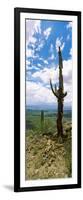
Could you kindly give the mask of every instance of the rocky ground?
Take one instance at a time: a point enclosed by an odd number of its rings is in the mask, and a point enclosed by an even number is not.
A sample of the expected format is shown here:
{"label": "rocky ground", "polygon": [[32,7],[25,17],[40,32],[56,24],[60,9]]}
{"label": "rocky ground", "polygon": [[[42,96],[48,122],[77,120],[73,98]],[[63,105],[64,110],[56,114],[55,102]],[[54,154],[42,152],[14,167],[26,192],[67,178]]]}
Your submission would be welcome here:
{"label": "rocky ground", "polygon": [[72,158],[71,153],[71,128],[66,131],[66,133],[67,137],[64,137],[63,142],[60,137],[59,140],[56,136],[56,134],[53,135],[49,134],[47,135],[43,134],[31,134],[31,133],[26,136],[26,149],[25,164],[26,170],[25,168],[26,174],[25,173],[26,180],[44,179],[49,178],[64,178],[71,177],[72,172],[71,167],[72,163],[71,162]]}

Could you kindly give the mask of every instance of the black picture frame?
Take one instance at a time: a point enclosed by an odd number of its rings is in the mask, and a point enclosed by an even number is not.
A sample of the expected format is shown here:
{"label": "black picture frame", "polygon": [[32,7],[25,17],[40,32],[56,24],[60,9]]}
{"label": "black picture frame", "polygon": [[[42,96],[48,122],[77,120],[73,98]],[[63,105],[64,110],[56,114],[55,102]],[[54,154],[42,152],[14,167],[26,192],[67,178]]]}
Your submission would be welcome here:
{"label": "black picture frame", "polygon": [[[21,8],[15,8],[14,11],[14,191],[17,192],[31,191],[46,190],[64,189],[68,189],[79,188],[81,187],[81,12],[79,11],[75,11],[55,10],[41,9]],[[77,43],[78,57],[78,61],[77,63],[78,67],[77,71],[78,77],[77,89],[78,95],[78,114],[77,137],[77,145],[78,149],[77,154],[77,184],[59,185],[42,186],[26,187],[20,187],[20,13],[39,13],[43,14],[64,15],[77,16],[77,35],[78,39]]]}

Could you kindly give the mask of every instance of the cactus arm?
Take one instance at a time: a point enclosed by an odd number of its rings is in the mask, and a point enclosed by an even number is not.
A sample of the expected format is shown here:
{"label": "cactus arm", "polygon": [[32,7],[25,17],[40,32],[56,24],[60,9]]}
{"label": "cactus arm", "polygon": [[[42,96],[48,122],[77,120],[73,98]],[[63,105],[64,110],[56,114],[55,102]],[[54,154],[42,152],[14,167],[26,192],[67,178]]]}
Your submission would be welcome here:
{"label": "cactus arm", "polygon": [[67,93],[66,91],[63,95],[63,99],[66,95],[67,97]]}
{"label": "cactus arm", "polygon": [[55,94],[52,84],[51,80],[50,78],[50,83],[51,89],[54,95],[55,95]]}
{"label": "cactus arm", "polygon": [[51,89],[54,95],[58,98],[58,96],[54,90],[52,84],[51,80],[50,78],[50,83]]}

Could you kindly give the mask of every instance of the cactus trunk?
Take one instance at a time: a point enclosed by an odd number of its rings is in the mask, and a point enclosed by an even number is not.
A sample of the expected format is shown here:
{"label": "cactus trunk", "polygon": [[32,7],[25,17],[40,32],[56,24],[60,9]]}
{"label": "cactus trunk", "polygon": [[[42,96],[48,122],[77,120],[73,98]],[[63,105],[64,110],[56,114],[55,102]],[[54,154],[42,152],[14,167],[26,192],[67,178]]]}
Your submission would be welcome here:
{"label": "cactus trunk", "polygon": [[41,131],[43,131],[44,127],[44,111],[42,109],[41,114]]}
{"label": "cactus trunk", "polygon": [[58,106],[57,123],[57,128],[58,136],[64,137],[63,136],[63,125],[62,121],[63,115],[63,106],[64,98],[67,94],[67,92],[64,93],[63,80],[63,76],[62,71],[63,65],[61,51],[59,46],[59,53],[58,51],[59,57],[59,89],[56,89],[56,84],[54,89],[51,81],[50,79],[50,83],[51,89],[53,93],[57,98]]}
{"label": "cactus trunk", "polygon": [[62,138],[63,134],[63,127],[62,123],[63,113],[63,102],[58,99],[58,111],[57,122],[57,126],[58,136],[61,136]]}

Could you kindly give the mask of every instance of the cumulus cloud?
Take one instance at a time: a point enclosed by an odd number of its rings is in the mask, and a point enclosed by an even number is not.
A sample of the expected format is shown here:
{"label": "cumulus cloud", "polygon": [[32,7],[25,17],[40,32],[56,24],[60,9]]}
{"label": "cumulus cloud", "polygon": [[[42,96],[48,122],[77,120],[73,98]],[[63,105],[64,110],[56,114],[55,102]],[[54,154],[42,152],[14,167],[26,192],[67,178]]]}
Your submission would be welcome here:
{"label": "cumulus cloud", "polygon": [[[55,71],[55,65],[53,64],[51,68],[46,68],[46,67],[43,69],[34,73],[32,76],[32,77],[36,78],[40,78],[43,82],[44,83],[49,84],[49,79],[52,78],[53,82],[58,82],[59,73],[59,69],[58,65]],[[64,60],[63,63],[63,74],[64,82],[67,83],[71,82],[72,70],[72,60],[67,60],[69,61]]]}
{"label": "cumulus cloud", "polygon": [[[39,78],[42,82],[43,83],[29,82],[28,81],[26,89],[27,97],[27,104],[33,103],[32,104],[36,103],[40,103],[44,104],[45,102],[48,103],[52,103],[56,102],[56,98],[53,95],[50,88],[49,82],[50,78],[52,79],[52,83],[55,84],[55,83],[58,84],[58,80],[59,74],[58,65],[55,71],[55,69],[54,64],[51,69],[47,68],[43,68],[45,69],[38,71],[34,73],[33,73],[32,77],[36,79],[37,78]],[[63,71],[64,87],[64,91],[67,91],[67,95],[65,99],[65,103],[70,104],[71,104],[72,100],[72,60],[64,60],[63,63]],[[46,87],[45,85],[46,83]]]}
{"label": "cumulus cloud", "polygon": [[57,69],[55,72],[54,68],[50,69],[48,68],[44,68],[44,69],[34,73],[32,76],[34,78],[38,78],[45,84],[49,84],[50,77],[52,77],[54,81],[54,77],[55,75],[56,81],[58,80],[57,71]]}
{"label": "cumulus cloud", "polygon": [[40,83],[36,83],[28,81],[26,83],[26,99],[27,105],[35,105],[45,103],[49,104],[51,101],[51,103],[55,103],[56,101],[56,100],[53,95],[50,89],[45,87],[41,84]]}
{"label": "cumulus cloud", "polygon": [[63,50],[65,45],[65,43],[63,41],[62,43],[63,37],[59,38],[60,37],[57,37],[56,42],[56,47],[57,53],[59,49],[59,45],[62,51]]}

